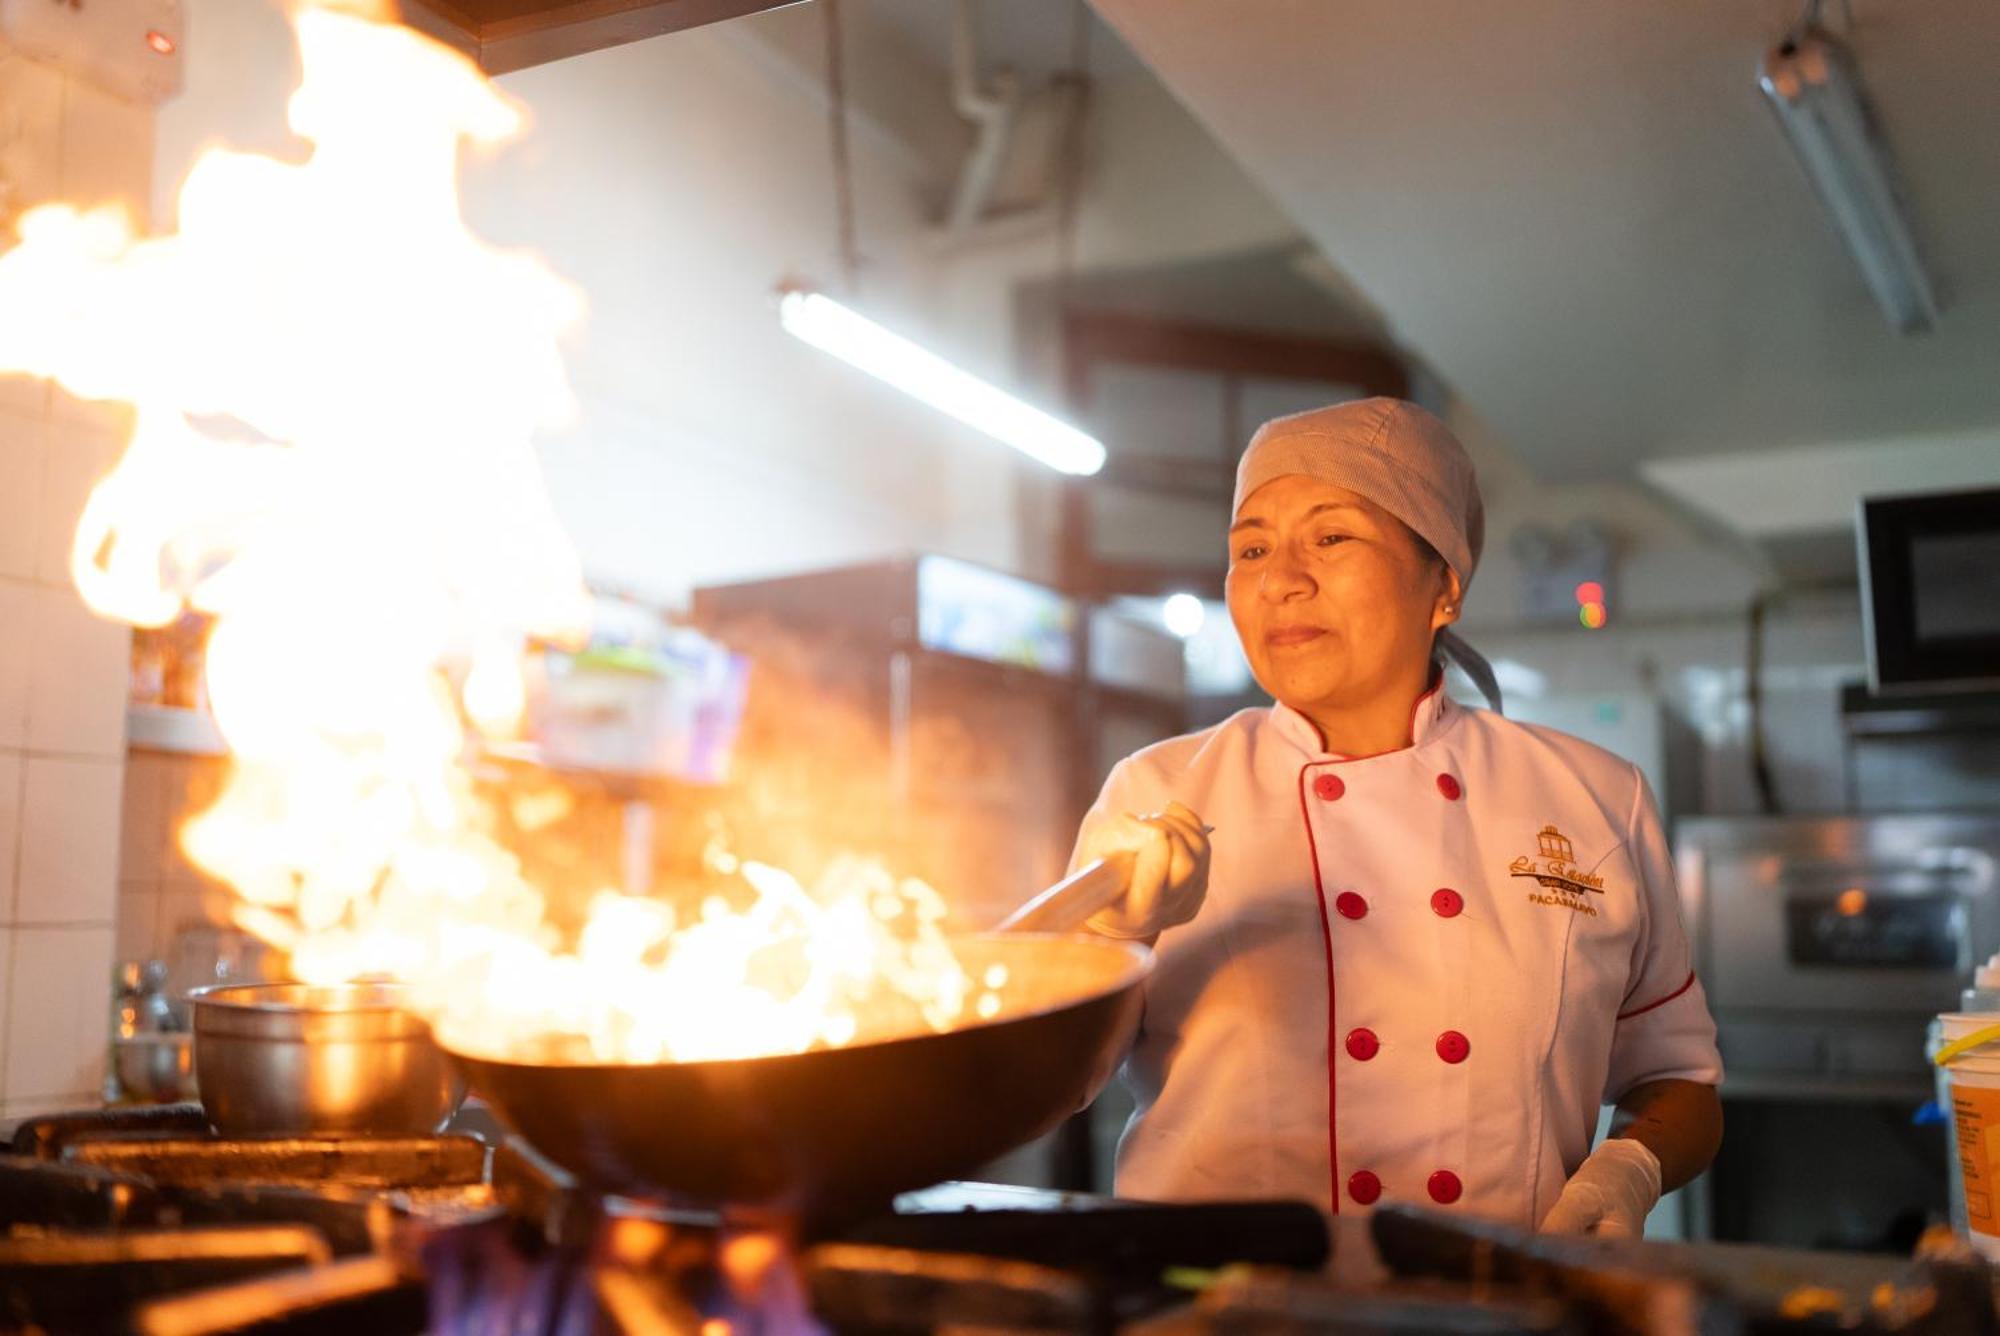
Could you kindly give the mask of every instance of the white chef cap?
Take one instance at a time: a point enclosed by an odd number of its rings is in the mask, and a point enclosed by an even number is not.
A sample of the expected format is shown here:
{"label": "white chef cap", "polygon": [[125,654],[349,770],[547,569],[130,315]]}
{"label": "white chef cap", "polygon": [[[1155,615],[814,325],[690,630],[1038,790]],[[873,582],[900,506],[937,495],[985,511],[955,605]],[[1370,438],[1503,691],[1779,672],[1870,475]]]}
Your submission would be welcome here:
{"label": "white chef cap", "polygon": [[[1237,466],[1232,519],[1252,492],[1275,478],[1298,473],[1352,491],[1394,516],[1431,545],[1459,577],[1462,589],[1470,587],[1484,543],[1484,508],[1474,468],[1462,445],[1443,422],[1420,406],[1399,399],[1378,397],[1343,403],[1275,419],[1258,428]],[[1437,633],[1437,651],[1461,668],[1498,711],[1501,707],[1500,691],[1488,663],[1447,627]]]}
{"label": "white chef cap", "polygon": [[1458,574],[1463,587],[1470,586],[1484,542],[1484,509],[1473,464],[1446,424],[1423,408],[1403,400],[1377,396],[1312,410],[1265,422],[1254,435],[1238,464],[1232,518],[1250,494],[1276,477],[1299,473],[1354,492],[1387,511],[1428,542]]}

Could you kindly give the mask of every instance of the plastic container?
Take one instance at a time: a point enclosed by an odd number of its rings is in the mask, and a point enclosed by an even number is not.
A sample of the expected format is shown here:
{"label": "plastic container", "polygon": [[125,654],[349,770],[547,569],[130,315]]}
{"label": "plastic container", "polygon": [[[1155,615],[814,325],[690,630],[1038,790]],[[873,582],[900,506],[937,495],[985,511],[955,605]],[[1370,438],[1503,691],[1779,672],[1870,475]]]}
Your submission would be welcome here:
{"label": "plastic container", "polygon": [[1986,1257],[2000,1262],[2000,1011],[1941,1014],[1938,1021],[1945,1054],[1958,1042],[1991,1031],[1986,1041],[1947,1057],[1940,1068],[1944,1076],[1943,1103],[1947,1112],[1955,1165],[1952,1173],[1954,1225],[1962,1212],[1964,1236]]}
{"label": "plastic container", "polygon": [[[1962,1237],[1968,1236],[1970,1230],[1962,1177],[1957,1167],[1959,1152],[1956,1121],[1952,1115],[1949,1072],[1943,1067],[1937,1067],[1934,1072],[1936,1084],[1935,1105],[1944,1124],[1947,1138],[1950,1218],[1954,1230]],[[1996,954],[1976,969],[1973,987],[1962,990],[1960,1013],[2000,1013],[2000,954]],[[1943,1016],[1938,1016],[1928,1026],[1925,1055],[1932,1062],[1945,1042]]]}

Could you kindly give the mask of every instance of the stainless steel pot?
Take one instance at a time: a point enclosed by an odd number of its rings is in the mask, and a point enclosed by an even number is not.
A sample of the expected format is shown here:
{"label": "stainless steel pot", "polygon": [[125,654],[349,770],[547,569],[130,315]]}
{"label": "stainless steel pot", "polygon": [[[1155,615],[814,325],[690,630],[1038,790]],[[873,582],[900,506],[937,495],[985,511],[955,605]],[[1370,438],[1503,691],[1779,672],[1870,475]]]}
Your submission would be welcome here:
{"label": "stainless steel pot", "polygon": [[438,1131],[456,1109],[464,1094],[463,1078],[432,1040],[426,1023],[404,1007],[405,990],[390,984],[353,984],[324,987],[295,984],[250,984],[209,987],[192,991],[195,1072],[202,1105],[216,1130],[226,1135],[426,1135]]}

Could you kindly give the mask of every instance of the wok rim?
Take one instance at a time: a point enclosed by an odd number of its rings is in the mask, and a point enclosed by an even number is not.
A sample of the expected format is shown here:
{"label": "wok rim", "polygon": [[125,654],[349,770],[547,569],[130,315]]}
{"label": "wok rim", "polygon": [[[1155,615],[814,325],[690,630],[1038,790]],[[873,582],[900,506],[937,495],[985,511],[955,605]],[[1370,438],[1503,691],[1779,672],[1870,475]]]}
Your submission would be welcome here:
{"label": "wok rim", "polygon": [[857,1043],[784,1053],[677,1061],[670,1059],[644,1062],[594,1061],[582,1062],[540,1061],[483,1053],[453,1045],[443,1036],[443,1026],[432,1025],[433,1041],[451,1058],[472,1064],[528,1070],[609,1072],[625,1070],[719,1068],[742,1069],[752,1064],[794,1060],[820,1054],[853,1053],[997,1028],[1059,1014],[1142,987],[1157,965],[1156,950],[1140,941],[1071,933],[989,932],[949,934],[951,940],[1028,945],[1059,943],[1105,952],[1114,951],[1126,957],[1126,966],[1105,985],[1030,1009],[972,1021],[942,1030],[925,1030]]}

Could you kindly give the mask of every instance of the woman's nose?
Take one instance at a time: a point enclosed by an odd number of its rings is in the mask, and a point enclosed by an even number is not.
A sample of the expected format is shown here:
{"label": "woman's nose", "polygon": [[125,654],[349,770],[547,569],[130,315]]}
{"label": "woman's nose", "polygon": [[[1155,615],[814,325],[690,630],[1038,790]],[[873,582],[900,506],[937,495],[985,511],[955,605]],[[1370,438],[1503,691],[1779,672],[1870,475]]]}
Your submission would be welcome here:
{"label": "woman's nose", "polygon": [[1275,602],[1289,601],[1296,598],[1310,598],[1316,591],[1316,587],[1304,562],[1287,545],[1275,548],[1265,568],[1261,591],[1267,600]]}

